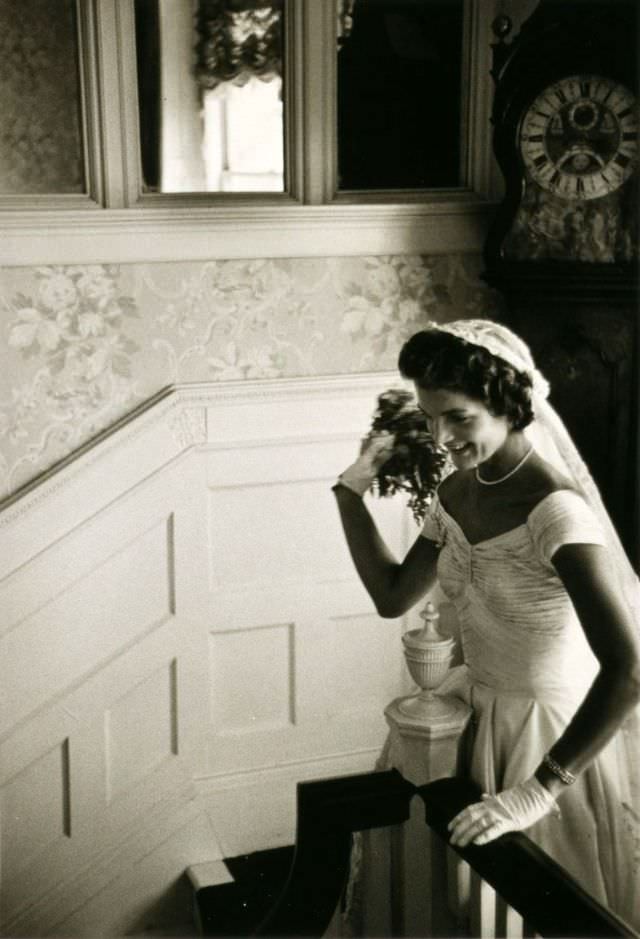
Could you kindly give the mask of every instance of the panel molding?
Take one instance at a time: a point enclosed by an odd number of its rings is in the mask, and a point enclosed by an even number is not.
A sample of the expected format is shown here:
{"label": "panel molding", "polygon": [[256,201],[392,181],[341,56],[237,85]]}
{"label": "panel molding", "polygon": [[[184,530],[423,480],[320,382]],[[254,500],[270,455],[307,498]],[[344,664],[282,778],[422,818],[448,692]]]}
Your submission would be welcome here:
{"label": "panel molding", "polygon": [[[293,837],[297,781],[372,769],[386,729],[382,708],[403,679],[399,619],[382,631],[373,607],[348,563],[328,485],[343,462],[349,462],[369,422],[379,392],[401,383],[395,371],[311,378],[185,384],[168,387],[7,502],[0,512],[0,605],[10,612],[10,627],[0,638],[0,661],[10,664],[13,707],[6,708],[0,745],[0,787],[54,748],[62,746],[61,839],[51,839],[27,859],[23,877],[10,877],[11,859],[20,860],[20,823],[11,830],[2,882],[8,931],[11,935],[92,934],[143,932],[153,896],[163,895],[190,864],[286,843]],[[211,643],[252,632],[264,641],[250,653],[247,671],[236,676],[234,642],[218,661],[240,705],[213,714]],[[248,534],[239,507],[256,504],[266,520],[271,483],[281,487],[273,501],[279,529],[262,528],[259,556],[242,549]],[[396,500],[376,500],[375,515],[392,548],[405,545],[412,520]],[[262,721],[259,705],[242,697],[244,689],[264,675],[279,681]],[[290,537],[291,570],[280,570],[271,544]],[[212,584],[208,573],[214,552],[234,575]],[[21,805],[38,796],[39,777],[30,782]],[[105,741],[105,715],[111,712],[112,752]],[[214,528],[209,508],[212,492],[219,499]],[[353,661],[363,668],[353,677]]]}

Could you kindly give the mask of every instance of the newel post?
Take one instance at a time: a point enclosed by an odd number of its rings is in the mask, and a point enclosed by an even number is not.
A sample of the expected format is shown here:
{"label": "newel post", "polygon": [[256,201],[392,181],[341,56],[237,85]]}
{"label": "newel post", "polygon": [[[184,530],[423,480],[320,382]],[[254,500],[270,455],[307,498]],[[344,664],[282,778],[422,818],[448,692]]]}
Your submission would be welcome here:
{"label": "newel post", "polygon": [[[447,897],[452,890],[458,894],[460,885],[448,882],[446,845],[425,824],[424,806],[420,797],[414,797],[410,819],[402,826],[370,833],[365,842],[362,873],[363,883],[363,935],[441,936],[451,934],[456,922]],[[407,664],[414,680],[422,690],[417,694],[395,699],[384,709],[389,731],[383,769],[396,768],[410,783],[420,786],[439,778],[455,776],[459,769],[465,734],[472,712],[466,704],[453,696],[434,693],[448,670],[453,657],[455,641],[442,636],[437,629],[438,615],[432,603],[427,604],[421,615],[425,622],[423,629],[409,631],[403,637]],[[450,871],[455,881],[459,872]]]}

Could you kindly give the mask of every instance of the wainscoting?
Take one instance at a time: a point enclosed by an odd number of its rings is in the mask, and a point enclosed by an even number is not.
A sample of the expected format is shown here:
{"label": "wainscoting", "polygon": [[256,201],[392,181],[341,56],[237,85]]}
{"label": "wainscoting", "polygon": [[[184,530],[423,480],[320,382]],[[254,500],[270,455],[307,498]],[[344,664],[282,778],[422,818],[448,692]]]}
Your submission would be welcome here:
{"label": "wainscoting", "polygon": [[[408,687],[400,646],[401,621],[381,621],[354,575],[329,487],[338,470],[351,461],[380,391],[398,382],[393,373],[338,378],[184,385],[168,389],[9,504],[0,512],[0,694],[0,772],[2,928],[5,935],[117,935],[147,929],[175,914],[175,893],[187,865],[293,843],[296,781],[370,770],[385,733],[383,706]],[[401,499],[370,501],[388,543],[401,554],[418,532]]]}

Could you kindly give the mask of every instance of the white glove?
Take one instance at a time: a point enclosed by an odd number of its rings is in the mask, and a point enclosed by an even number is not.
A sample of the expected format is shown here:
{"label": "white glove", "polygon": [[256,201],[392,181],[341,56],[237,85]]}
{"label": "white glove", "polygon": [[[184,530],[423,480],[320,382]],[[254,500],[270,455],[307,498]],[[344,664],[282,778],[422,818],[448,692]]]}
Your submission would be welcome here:
{"label": "white glove", "polygon": [[392,453],[395,439],[392,433],[385,431],[367,438],[363,443],[361,452],[357,459],[338,478],[338,482],[350,489],[358,495],[362,497],[370,487],[379,469],[388,459]]}
{"label": "white glove", "polygon": [[493,796],[484,794],[481,802],[469,805],[449,823],[448,828],[451,833],[450,843],[462,847],[469,844],[482,845],[492,841],[506,832],[526,829],[551,812],[559,813],[554,797],[534,776],[524,782]]}

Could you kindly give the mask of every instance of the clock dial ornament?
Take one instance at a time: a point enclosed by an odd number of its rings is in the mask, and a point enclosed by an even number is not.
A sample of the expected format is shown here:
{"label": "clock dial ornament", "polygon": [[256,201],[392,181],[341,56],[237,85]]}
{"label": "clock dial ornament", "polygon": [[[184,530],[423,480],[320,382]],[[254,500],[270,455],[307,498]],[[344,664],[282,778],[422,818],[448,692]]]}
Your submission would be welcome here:
{"label": "clock dial ornament", "polygon": [[[483,250],[488,276],[496,282],[509,278],[542,271],[550,284],[557,277],[564,291],[569,289],[566,273],[572,271],[571,289],[583,290],[591,299],[594,295],[583,276],[601,266],[600,278],[610,276],[617,285],[636,283],[640,232],[640,166],[638,62],[637,29],[640,9],[637,0],[540,0],[512,38],[510,19],[503,14],[493,21],[492,70],[495,86],[492,114],[494,154],[505,181],[504,193],[494,215]],[[566,264],[565,276],[560,278],[560,265]]]}
{"label": "clock dial ornament", "polygon": [[638,108],[634,95],[623,85],[600,75],[571,75],[552,84],[539,94],[524,114],[519,131],[518,144],[524,165],[530,176],[542,189],[569,200],[590,200],[602,197],[617,190],[631,175],[637,163],[638,149]]}

